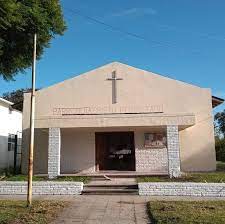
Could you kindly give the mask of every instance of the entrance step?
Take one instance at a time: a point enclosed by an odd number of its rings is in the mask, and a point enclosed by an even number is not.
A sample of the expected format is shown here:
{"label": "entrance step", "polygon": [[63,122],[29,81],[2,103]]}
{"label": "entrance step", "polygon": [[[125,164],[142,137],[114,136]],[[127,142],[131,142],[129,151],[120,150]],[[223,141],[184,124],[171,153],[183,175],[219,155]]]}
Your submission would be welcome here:
{"label": "entrance step", "polygon": [[121,177],[106,175],[102,176],[92,176],[90,177],[91,181],[101,181],[108,182],[108,183],[116,181],[119,182],[128,182],[128,183],[132,181],[135,182],[136,182],[136,178],[134,177],[127,177],[119,176]]}
{"label": "entrance step", "polygon": [[99,176],[91,176],[91,180],[94,181],[105,181],[110,180],[108,178],[110,177],[103,175]]}
{"label": "entrance step", "polygon": [[82,194],[87,195],[137,195],[138,193],[138,188],[137,184],[126,184],[128,185],[122,184],[102,184],[104,185],[98,184],[87,184],[86,186],[85,184]]}
{"label": "entrance step", "polygon": [[82,195],[138,195],[138,190],[129,189],[125,190],[113,189],[102,189],[100,190],[84,190],[82,193]]}
{"label": "entrance step", "polygon": [[155,172],[144,172],[126,171],[123,171],[119,172],[106,172],[88,173],[84,173],[68,174],[64,174],[59,176],[87,176],[91,178],[101,179],[114,178],[130,178],[145,177],[162,176],[168,176],[168,172],[161,172],[163,171]]}
{"label": "entrance step", "polygon": [[127,184],[129,185],[121,184],[116,185],[112,184],[113,185],[109,184],[111,185],[102,184],[104,185],[98,184],[86,184],[88,185],[84,185],[84,189],[88,189],[86,190],[91,189],[136,189],[138,188],[137,184]]}
{"label": "entrance step", "polygon": [[101,186],[99,185],[110,186],[122,186],[120,185],[124,186],[133,185],[137,184],[136,179],[137,178],[108,178],[106,179],[105,177],[101,179],[95,178],[91,178],[91,180],[88,184],[88,186],[92,185],[96,185]]}

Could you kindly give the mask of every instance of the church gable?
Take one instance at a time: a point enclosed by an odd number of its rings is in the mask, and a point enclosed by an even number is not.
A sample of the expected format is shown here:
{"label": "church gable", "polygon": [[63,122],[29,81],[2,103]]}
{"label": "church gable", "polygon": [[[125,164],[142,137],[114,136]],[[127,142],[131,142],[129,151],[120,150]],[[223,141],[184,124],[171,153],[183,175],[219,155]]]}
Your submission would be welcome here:
{"label": "church gable", "polygon": [[[105,147],[97,147],[108,139],[124,148],[125,144],[118,139],[125,139],[132,156],[131,166],[126,166],[126,170],[155,172],[156,167],[161,174],[165,172],[171,175],[179,176],[180,168],[190,171],[215,170],[214,138],[211,94],[209,89],[201,88],[116,62],[101,67],[81,75],[36,92],[35,125],[35,143],[36,161],[38,161],[41,172],[48,172],[49,176],[72,172],[96,172],[100,169],[110,169],[101,163],[107,158],[113,158],[108,154],[103,152],[111,148],[111,143]],[[24,99],[23,124],[23,135],[24,153],[28,152],[29,140],[29,126],[30,94],[26,93]],[[147,148],[151,146],[159,146],[163,148]],[[42,159],[45,157],[48,164]],[[116,164],[115,159],[111,164]],[[99,160],[99,154],[103,155]]]}
{"label": "church gable", "polygon": [[[207,101],[205,94],[210,98],[210,93],[208,90],[194,86],[175,80],[170,79],[159,75],[123,64],[114,62],[78,76],[41,90],[37,92],[37,114],[42,115],[57,113],[57,110],[63,109],[68,112],[72,107],[78,113],[86,113],[88,109],[93,113],[102,113],[106,112],[111,113],[120,111],[129,113],[130,112],[145,112],[149,110],[156,112],[174,113],[181,112],[192,112],[193,104],[197,105],[201,101]],[[82,109],[76,109],[77,108],[84,108]]]}

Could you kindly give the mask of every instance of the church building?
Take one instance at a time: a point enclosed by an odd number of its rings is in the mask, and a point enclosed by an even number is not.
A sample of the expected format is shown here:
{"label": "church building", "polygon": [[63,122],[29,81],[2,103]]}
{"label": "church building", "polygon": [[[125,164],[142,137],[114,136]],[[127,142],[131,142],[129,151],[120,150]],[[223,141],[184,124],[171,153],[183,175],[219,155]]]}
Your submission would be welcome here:
{"label": "church building", "polygon": [[[216,169],[216,163],[213,118],[213,108],[222,103],[223,99],[212,96],[210,89],[196,86],[116,62],[114,62],[88,72],[43,89],[36,91],[35,130],[34,159],[34,174],[45,174],[52,178],[62,174],[67,175],[75,174],[88,175],[110,173],[118,173],[156,175],[168,175],[172,177],[178,177],[182,172],[205,171],[212,171]],[[30,93],[24,93],[23,138],[22,173],[27,173],[29,142],[29,133]]]}

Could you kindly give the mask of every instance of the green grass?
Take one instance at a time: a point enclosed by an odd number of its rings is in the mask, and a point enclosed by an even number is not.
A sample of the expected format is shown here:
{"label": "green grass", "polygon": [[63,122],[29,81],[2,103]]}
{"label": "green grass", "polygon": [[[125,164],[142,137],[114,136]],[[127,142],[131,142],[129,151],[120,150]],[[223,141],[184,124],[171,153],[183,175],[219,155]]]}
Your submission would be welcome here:
{"label": "green grass", "polygon": [[1,200],[0,203],[0,223],[3,224],[46,224],[51,222],[61,210],[63,207],[67,206],[68,202],[48,201],[34,201],[32,207],[30,208],[26,207],[26,202],[24,201],[5,200]]}
{"label": "green grass", "polygon": [[[48,179],[47,177],[39,176],[33,176],[33,181],[69,181],[82,182],[87,183],[89,182],[91,178],[90,177],[82,176],[61,176],[54,179]],[[12,176],[6,176],[1,179],[1,181],[27,181],[27,175],[16,175]]]}
{"label": "green grass", "polygon": [[91,178],[92,177],[82,176],[61,176],[53,180],[58,181],[71,181],[82,182],[86,184],[86,183],[90,182]]}
{"label": "green grass", "polygon": [[217,161],[217,171],[220,171],[225,172],[225,162]]}
{"label": "green grass", "polygon": [[137,182],[193,182],[212,183],[225,183],[225,173],[213,172],[215,173],[196,173],[186,174],[181,177],[177,178],[169,178],[168,176],[144,177],[139,177],[137,178]]}
{"label": "green grass", "polygon": [[153,201],[148,203],[148,208],[149,216],[151,220],[151,223],[164,224],[220,224],[225,223],[225,201],[168,201],[170,202],[162,201]]}
{"label": "green grass", "polygon": [[213,183],[225,183],[225,163],[223,162],[218,162],[217,165],[217,170],[216,172],[198,173],[188,173],[178,178],[172,178],[172,179],[167,176],[159,176],[145,177],[141,177],[137,178],[137,182],[194,182]]}
{"label": "green grass", "polygon": [[[27,179],[27,175],[14,175],[10,176],[7,176],[2,179],[2,181],[27,181],[28,177]],[[46,180],[46,179],[45,177],[33,176],[33,181],[39,181]]]}

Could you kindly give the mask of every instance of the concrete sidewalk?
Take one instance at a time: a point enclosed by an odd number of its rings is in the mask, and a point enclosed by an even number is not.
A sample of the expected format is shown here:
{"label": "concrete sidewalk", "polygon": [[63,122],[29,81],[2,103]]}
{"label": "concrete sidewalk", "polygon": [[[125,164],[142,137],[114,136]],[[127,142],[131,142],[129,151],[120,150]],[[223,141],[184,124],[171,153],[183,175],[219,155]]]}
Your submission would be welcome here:
{"label": "concrete sidewalk", "polygon": [[[216,200],[220,200],[224,201],[225,197],[201,197],[181,196],[149,196],[129,195],[119,195],[121,196],[113,195],[85,195],[37,195],[33,195],[33,200],[54,200],[67,201],[71,201],[71,202],[78,199],[79,198],[95,198],[96,200],[104,198],[109,198],[113,200],[116,198],[120,198],[121,200],[129,198],[130,199],[136,200],[140,200],[145,202],[158,200],[159,201],[205,201]],[[0,200],[26,200],[27,196],[25,195],[0,195]]]}
{"label": "concrete sidewalk", "polygon": [[[133,195],[129,196],[123,195],[119,196],[113,195],[104,196],[106,195],[83,195],[77,196],[44,195],[40,196],[34,196],[33,199],[36,200],[61,200],[70,202],[70,206],[66,208],[60,213],[58,214],[58,218],[52,224],[74,223],[79,224],[79,223],[86,224],[99,224],[97,223],[106,224],[145,224],[150,223],[146,209],[146,205],[148,201],[161,200],[170,201],[174,200],[175,201],[183,200],[187,201],[214,200],[225,200],[225,198],[218,198],[212,197],[208,198],[194,197],[167,197],[169,196],[161,197],[154,197]],[[0,195],[0,200],[8,199],[9,200],[26,200],[26,196],[24,195],[19,196],[11,195]]]}
{"label": "concrete sidewalk", "polygon": [[82,197],[77,197],[72,201],[71,205],[62,212],[54,223],[57,224],[69,223],[97,224],[145,224],[150,223],[146,210],[146,202],[141,197],[123,196],[80,196]]}

